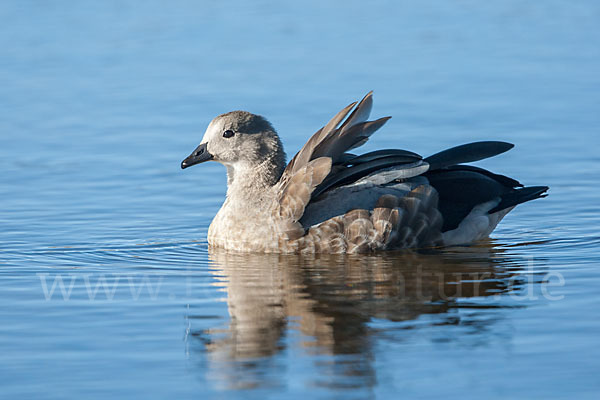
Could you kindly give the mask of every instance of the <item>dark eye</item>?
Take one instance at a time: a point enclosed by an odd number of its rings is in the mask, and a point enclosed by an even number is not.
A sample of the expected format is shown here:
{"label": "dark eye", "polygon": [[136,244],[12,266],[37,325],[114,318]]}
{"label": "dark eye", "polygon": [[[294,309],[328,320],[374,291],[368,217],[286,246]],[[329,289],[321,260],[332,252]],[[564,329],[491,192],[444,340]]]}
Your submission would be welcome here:
{"label": "dark eye", "polygon": [[234,131],[230,130],[227,130],[223,132],[223,137],[226,138],[230,138],[234,136],[235,135]]}

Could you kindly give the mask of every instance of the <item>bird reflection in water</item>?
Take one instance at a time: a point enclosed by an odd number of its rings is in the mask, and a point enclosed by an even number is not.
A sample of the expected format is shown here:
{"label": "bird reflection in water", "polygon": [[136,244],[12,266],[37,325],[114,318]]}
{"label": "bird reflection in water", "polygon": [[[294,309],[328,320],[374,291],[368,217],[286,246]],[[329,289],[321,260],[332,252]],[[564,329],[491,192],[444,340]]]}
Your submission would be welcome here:
{"label": "bird reflection in water", "polygon": [[289,367],[289,358],[276,356],[287,350],[303,356],[313,356],[321,375],[325,386],[335,385],[346,388],[372,386],[375,381],[373,346],[375,338],[382,334],[370,324],[376,320],[385,320],[397,325],[399,336],[414,334],[423,323],[416,321],[425,314],[437,314],[437,318],[425,319],[431,325],[463,325],[475,330],[485,330],[494,318],[477,319],[472,313],[459,313],[463,308],[497,308],[502,306],[499,301],[471,301],[467,300],[505,294],[520,284],[520,275],[515,273],[523,267],[513,258],[503,255],[503,251],[488,243],[477,246],[424,253],[406,252],[356,256],[343,255],[297,256],[236,254],[210,249],[211,268],[226,293],[230,319],[228,323],[206,329],[194,329],[194,309],[190,309],[191,332],[188,341],[207,353],[207,367],[212,378],[227,388],[246,388],[279,385],[277,374]]}

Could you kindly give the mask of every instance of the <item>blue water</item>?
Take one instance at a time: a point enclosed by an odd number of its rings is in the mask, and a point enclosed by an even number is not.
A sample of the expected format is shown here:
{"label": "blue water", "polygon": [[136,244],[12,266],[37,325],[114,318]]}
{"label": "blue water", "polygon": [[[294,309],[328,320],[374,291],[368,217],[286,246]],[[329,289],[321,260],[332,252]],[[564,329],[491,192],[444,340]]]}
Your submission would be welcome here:
{"label": "blue water", "polygon": [[[0,398],[295,398],[310,396],[321,398],[597,398],[600,391],[600,272],[599,131],[600,123],[600,6],[596,1],[490,2],[440,0],[431,2],[132,2],[58,2],[4,1],[0,6],[0,385]],[[394,116],[363,150],[397,146],[427,155],[446,147],[476,140],[504,140],[517,144],[511,152],[478,164],[528,184],[551,186],[550,197],[517,207],[486,243],[434,252],[339,258],[241,256],[209,251],[206,240],[207,227],[223,201],[226,185],[224,167],[210,163],[181,172],[178,164],[199,143],[206,125],[217,114],[240,108],[267,116],[279,131],[290,156],[339,109],[374,89],[374,116]]]}

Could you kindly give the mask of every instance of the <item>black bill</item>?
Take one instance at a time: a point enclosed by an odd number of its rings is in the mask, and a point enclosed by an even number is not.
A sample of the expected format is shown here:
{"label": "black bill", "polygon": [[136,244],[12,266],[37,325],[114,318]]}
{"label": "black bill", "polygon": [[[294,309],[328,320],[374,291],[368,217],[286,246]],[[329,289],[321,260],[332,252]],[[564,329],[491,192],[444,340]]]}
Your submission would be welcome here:
{"label": "black bill", "polygon": [[209,161],[213,159],[213,155],[208,152],[207,147],[207,143],[202,143],[186,158],[182,161],[181,166],[182,169],[204,162]]}

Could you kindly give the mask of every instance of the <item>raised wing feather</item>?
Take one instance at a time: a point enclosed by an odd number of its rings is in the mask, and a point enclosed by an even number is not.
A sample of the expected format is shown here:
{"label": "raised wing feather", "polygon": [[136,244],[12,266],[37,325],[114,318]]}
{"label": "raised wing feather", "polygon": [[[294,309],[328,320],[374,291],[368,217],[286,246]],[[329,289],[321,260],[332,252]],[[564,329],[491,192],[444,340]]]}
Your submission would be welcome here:
{"label": "raised wing feather", "polygon": [[347,116],[350,111],[357,103],[353,102],[339,112],[323,127],[316,132],[306,143],[287,165],[283,173],[281,180],[283,182],[288,179],[301,168],[314,158],[313,156],[314,150],[319,143],[326,137],[336,130],[340,122]]}
{"label": "raised wing feather", "polygon": [[[285,169],[280,179],[278,189],[280,193],[278,212],[283,225],[280,230],[289,238],[295,237],[303,233],[302,225],[298,222],[301,218],[314,190],[331,172],[332,163],[351,158],[355,156],[345,156],[344,153],[350,149],[359,146],[367,140],[370,136],[390,118],[383,118],[376,121],[365,121],[369,116],[372,105],[372,92],[369,92],[357,105],[353,103],[338,112],[325,126],[315,133],[292,159]],[[338,129],[338,127],[355,106],[354,110]],[[361,170],[369,169],[365,164]],[[357,170],[350,172],[356,175]]]}
{"label": "raised wing feather", "polygon": [[361,101],[357,107],[343,124],[340,128],[342,133],[348,128],[359,123],[367,121],[370,115],[372,109],[373,101],[372,97],[373,93],[371,90]]}
{"label": "raised wing feather", "polygon": [[373,121],[368,121],[359,123],[344,130],[339,130],[333,135],[322,140],[314,149],[313,157],[327,156],[332,158],[333,162],[337,163],[341,156],[347,151],[360,146],[366,142],[371,135],[385,124],[391,117],[386,117]]}
{"label": "raised wing feather", "polygon": [[312,160],[321,157],[330,157],[333,163],[337,163],[346,151],[361,145],[390,118],[383,118],[376,121],[366,121],[372,107],[372,92],[369,92],[361,101],[348,118],[338,127],[341,122],[357,103],[353,103],[343,109],[322,128],[314,134],[288,164],[283,173],[279,183],[283,185],[300,169]]}

